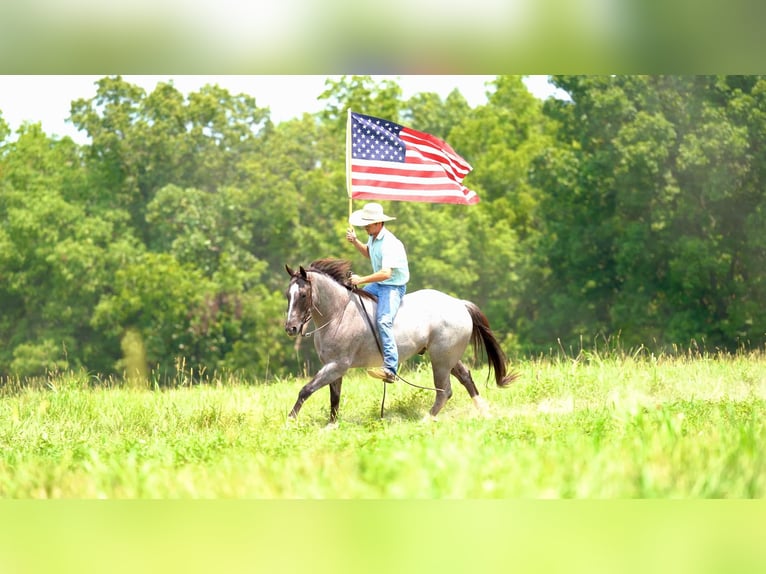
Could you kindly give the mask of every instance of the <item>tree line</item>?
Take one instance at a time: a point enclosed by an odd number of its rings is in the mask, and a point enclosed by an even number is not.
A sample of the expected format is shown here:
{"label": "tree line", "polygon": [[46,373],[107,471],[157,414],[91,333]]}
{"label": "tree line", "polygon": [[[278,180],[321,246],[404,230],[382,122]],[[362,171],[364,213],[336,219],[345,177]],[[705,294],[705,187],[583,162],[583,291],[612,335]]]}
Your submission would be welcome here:
{"label": "tree line", "polygon": [[185,370],[199,373],[232,372],[259,379],[301,372],[312,352],[284,335],[286,263],[296,267],[320,257],[345,257],[361,270],[369,265],[344,242],[348,204],[345,186],[345,134],[347,109],[393,120],[447,140],[475,169],[464,181],[482,200],[472,207],[410,203],[383,206],[398,217],[391,225],[407,247],[411,265],[410,290],[432,287],[478,303],[510,354],[534,354],[560,346],[590,346],[597,338],[618,339],[623,346],[667,349],[697,343],[728,350],[763,346],[766,335],[766,191],[766,78],[758,76],[551,76],[551,82],[569,97],[541,101],[528,92],[520,76],[497,76],[488,88],[488,103],[472,108],[457,89],[445,98],[425,92],[405,100],[397,83],[361,75],[326,81],[322,111],[275,124],[254,95],[233,94],[214,84],[184,96],[169,81],[148,92],[116,75],[99,79],[95,97],[72,101],[69,120],[88,137],[87,145],[45,134],[38,123],[27,123],[12,135],[0,112],[0,376],[38,376],[55,370],[84,369],[99,375],[124,374],[130,367],[131,342],[140,341],[142,358],[159,380]]}

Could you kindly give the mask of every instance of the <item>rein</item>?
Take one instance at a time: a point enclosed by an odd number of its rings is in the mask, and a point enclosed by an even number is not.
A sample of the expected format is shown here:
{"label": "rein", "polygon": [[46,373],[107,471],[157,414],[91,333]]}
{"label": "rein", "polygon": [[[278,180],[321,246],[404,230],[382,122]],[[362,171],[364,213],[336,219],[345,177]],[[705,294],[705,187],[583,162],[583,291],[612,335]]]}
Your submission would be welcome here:
{"label": "rein", "polygon": [[[328,320],[327,322],[320,326],[310,331],[303,333],[303,328],[311,321],[313,317],[310,311],[306,319],[302,322],[300,331],[302,336],[306,338],[310,337],[317,332],[326,327],[332,322],[332,319]],[[317,308],[317,313],[321,314]],[[313,308],[313,301],[312,306]]]}
{"label": "rein", "polygon": [[[306,338],[309,338],[317,332],[324,328],[328,326],[331,321],[328,321],[328,322],[310,331],[305,332],[301,332],[301,335]],[[306,325],[307,325],[311,318],[308,318],[310,319],[302,324],[302,328]]]}

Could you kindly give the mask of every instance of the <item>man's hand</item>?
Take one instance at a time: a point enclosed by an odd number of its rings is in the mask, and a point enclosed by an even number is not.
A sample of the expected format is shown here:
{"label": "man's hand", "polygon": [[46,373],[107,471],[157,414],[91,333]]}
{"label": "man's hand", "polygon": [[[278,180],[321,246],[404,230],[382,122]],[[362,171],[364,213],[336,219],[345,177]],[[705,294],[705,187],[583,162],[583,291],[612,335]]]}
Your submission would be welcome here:
{"label": "man's hand", "polygon": [[352,226],[347,229],[346,236],[346,238],[350,243],[354,243],[357,239],[357,237],[355,231]]}
{"label": "man's hand", "polygon": [[349,279],[350,283],[354,286],[356,286],[360,284],[361,277],[356,274],[352,274]]}

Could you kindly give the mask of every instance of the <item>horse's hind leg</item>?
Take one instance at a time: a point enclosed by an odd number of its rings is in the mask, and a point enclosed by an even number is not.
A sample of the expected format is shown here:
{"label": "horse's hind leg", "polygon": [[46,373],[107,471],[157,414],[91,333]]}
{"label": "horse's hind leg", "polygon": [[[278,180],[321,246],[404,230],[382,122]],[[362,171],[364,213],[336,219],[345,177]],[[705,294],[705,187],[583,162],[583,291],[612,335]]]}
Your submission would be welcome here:
{"label": "horse's hind leg", "polygon": [[432,363],[434,385],[437,390],[434,403],[429,412],[432,417],[436,417],[439,412],[452,395],[452,391],[449,376],[450,373],[447,367],[438,367]]}
{"label": "horse's hind leg", "polygon": [[330,394],[330,423],[336,422],[339,408],[341,390],[342,378],[339,378],[329,384]]}
{"label": "horse's hind leg", "polygon": [[461,361],[458,361],[456,365],[452,368],[451,372],[460,382],[464,386],[479,412],[484,415],[488,414],[488,406],[486,402],[479,394],[478,390],[473,380],[469,370]]}
{"label": "horse's hind leg", "polygon": [[473,380],[469,370],[461,361],[458,361],[456,365],[452,368],[451,372],[466,389],[469,395],[472,399],[480,394]]}

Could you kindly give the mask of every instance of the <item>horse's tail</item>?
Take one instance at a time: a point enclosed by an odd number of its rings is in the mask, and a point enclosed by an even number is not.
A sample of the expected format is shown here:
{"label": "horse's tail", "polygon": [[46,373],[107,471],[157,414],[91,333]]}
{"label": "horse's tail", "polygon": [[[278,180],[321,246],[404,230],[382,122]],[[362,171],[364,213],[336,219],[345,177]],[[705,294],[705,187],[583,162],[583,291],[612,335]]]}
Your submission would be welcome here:
{"label": "horse's tail", "polygon": [[502,387],[508,387],[520,374],[508,371],[507,360],[506,356],[491,329],[487,318],[477,305],[469,301],[464,302],[471,317],[473,325],[471,340],[475,353],[478,354],[482,345],[486,353],[489,365],[490,371],[494,370],[497,386]]}

